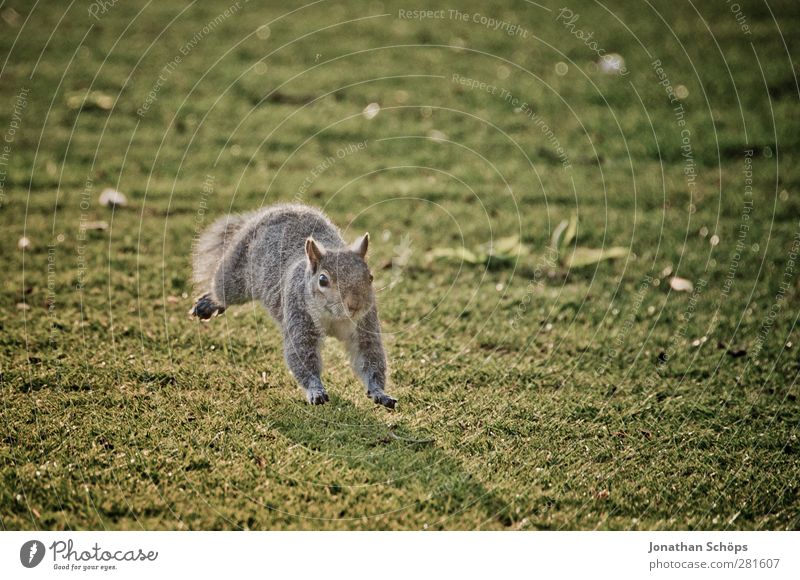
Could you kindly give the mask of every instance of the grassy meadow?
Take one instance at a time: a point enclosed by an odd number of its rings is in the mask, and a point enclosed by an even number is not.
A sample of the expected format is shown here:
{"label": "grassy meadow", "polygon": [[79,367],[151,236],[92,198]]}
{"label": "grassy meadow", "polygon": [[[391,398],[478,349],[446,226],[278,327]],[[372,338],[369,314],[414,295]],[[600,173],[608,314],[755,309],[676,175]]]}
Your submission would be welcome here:
{"label": "grassy meadow", "polygon": [[[0,529],[800,529],[800,402],[797,317],[800,304],[800,90],[797,75],[800,17],[794,0],[720,2],[463,1],[446,3],[326,1],[303,3],[224,1],[8,2],[0,4],[0,242],[4,271],[0,282]],[[216,217],[281,201],[297,201],[322,207],[350,239],[371,232],[370,255],[398,410],[377,407],[365,396],[337,342],[326,343],[324,380],[332,402],[311,408],[283,364],[280,335],[259,304],[237,306],[205,325],[187,318],[194,296],[189,262],[194,238]],[[103,206],[99,197],[108,187],[126,194],[126,205]]]}

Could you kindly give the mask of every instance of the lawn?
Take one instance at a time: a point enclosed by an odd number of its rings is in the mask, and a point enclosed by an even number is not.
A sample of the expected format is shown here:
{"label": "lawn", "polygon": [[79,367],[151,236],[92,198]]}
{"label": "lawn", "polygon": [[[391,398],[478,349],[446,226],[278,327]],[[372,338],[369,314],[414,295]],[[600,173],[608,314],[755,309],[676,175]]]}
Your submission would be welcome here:
{"label": "lawn", "polygon": [[[0,290],[0,529],[800,529],[800,420],[797,316],[800,303],[800,91],[797,76],[800,17],[795,0],[572,2],[338,2],[56,2],[9,0],[0,5],[0,132],[0,245],[5,269]],[[327,405],[310,407],[283,364],[280,334],[259,304],[237,306],[205,325],[192,320],[191,249],[199,232],[219,216],[281,201],[297,201],[322,207],[350,239],[367,232],[397,411],[376,406],[365,396],[337,342],[325,346]],[[98,200],[107,187],[125,193],[127,205],[105,206]]]}

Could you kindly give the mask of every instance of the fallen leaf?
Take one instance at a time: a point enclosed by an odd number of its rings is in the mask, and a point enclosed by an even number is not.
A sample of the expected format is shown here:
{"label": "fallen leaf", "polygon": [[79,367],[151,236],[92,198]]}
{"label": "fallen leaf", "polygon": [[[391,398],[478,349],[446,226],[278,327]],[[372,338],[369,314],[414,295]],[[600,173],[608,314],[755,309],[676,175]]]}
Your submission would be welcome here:
{"label": "fallen leaf", "polygon": [[522,247],[519,236],[514,235],[496,239],[492,241],[489,246],[490,250],[490,254],[494,255],[495,254],[515,255],[522,251]]}
{"label": "fallen leaf", "polygon": [[577,214],[573,213],[570,217],[567,228],[564,233],[563,239],[561,241],[561,249],[566,249],[569,245],[575,238],[577,234]]}
{"label": "fallen leaf", "polygon": [[449,259],[466,262],[472,264],[479,264],[485,262],[488,256],[484,255],[479,255],[463,247],[459,248],[435,248],[428,252],[427,256],[429,260],[438,259]]}
{"label": "fallen leaf", "polygon": [[114,98],[106,94],[99,91],[73,93],[67,97],[66,102],[68,108],[74,110],[110,110],[114,104]]}
{"label": "fallen leaf", "polygon": [[518,235],[503,237],[481,245],[476,253],[477,256],[486,256],[486,260],[490,258],[494,261],[501,262],[512,262],[517,259],[520,255],[527,253],[527,249],[521,242]]}
{"label": "fallen leaf", "polygon": [[1,14],[3,20],[8,24],[13,27],[17,27],[19,20],[19,13],[13,8],[10,7],[3,10]]}
{"label": "fallen leaf", "polygon": [[675,276],[670,279],[670,286],[673,290],[678,291],[692,292],[694,288],[693,283],[689,280]]}
{"label": "fallen leaf", "polygon": [[551,247],[556,250],[560,249],[561,243],[561,238],[563,234],[567,228],[570,223],[566,220],[562,220],[554,229],[551,235]]}
{"label": "fallen leaf", "polygon": [[111,188],[107,188],[99,195],[99,203],[103,206],[123,207],[127,205],[127,197],[122,193]]}
{"label": "fallen leaf", "polygon": [[577,268],[596,264],[602,261],[626,257],[630,251],[624,247],[612,247],[600,249],[586,248],[579,247],[574,250],[570,257],[565,260],[565,266],[569,268]]}
{"label": "fallen leaf", "polygon": [[380,111],[380,105],[374,102],[367,105],[362,112],[362,115],[368,120],[370,120],[377,116]]}
{"label": "fallen leaf", "polygon": [[607,74],[617,74],[625,71],[625,60],[620,54],[614,53],[609,53],[602,56],[598,63],[599,66],[602,71]]}
{"label": "fallen leaf", "polygon": [[92,221],[90,222],[86,222],[81,225],[84,230],[104,230],[108,229],[108,223],[104,221]]}
{"label": "fallen leaf", "polygon": [[427,136],[431,139],[435,141],[439,141],[439,142],[447,140],[446,134],[440,131],[434,129],[429,131]]}

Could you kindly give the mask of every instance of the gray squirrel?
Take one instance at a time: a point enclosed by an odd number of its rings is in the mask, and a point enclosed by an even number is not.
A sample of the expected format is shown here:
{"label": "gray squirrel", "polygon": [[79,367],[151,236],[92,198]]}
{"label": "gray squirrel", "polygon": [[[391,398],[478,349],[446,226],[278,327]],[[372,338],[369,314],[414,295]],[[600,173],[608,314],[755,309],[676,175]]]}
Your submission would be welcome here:
{"label": "gray squirrel", "polygon": [[193,256],[193,279],[201,294],[190,311],[190,315],[205,321],[223,313],[228,306],[255,300],[261,301],[282,330],[285,360],[291,372],[303,388],[310,404],[323,404],[329,400],[321,379],[321,346],[326,335],[333,335],[345,344],[355,373],[365,385],[367,394],[375,403],[393,409],[397,401],[385,393],[387,368],[375,298],[372,286],[373,277],[365,260],[370,237],[366,233],[349,246],[345,243],[337,227],[319,209],[299,204],[280,204],[243,214],[225,216],[217,220],[202,233],[195,246]]}

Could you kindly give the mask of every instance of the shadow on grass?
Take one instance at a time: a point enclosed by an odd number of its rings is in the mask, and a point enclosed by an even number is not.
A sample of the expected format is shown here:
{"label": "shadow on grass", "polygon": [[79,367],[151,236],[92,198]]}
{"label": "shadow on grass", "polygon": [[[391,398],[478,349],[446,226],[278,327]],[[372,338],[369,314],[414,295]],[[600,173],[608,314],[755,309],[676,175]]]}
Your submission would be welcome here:
{"label": "shadow on grass", "polygon": [[[323,475],[311,485],[326,487],[332,502],[344,491],[356,492],[375,508],[375,513],[340,512],[339,517],[360,520],[351,527],[378,529],[386,527],[423,527],[423,520],[429,527],[445,529],[484,528],[496,529],[511,526],[513,522],[508,504],[488,490],[454,459],[439,447],[432,435],[404,428],[401,418],[380,408],[367,411],[336,395],[332,395],[330,403],[320,407],[313,407],[297,402],[286,402],[268,412],[272,427],[298,446],[306,450],[315,464],[329,467]],[[324,481],[331,476],[337,481]]]}

